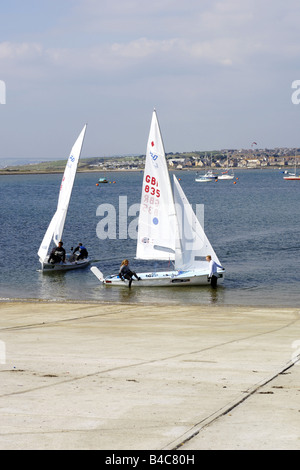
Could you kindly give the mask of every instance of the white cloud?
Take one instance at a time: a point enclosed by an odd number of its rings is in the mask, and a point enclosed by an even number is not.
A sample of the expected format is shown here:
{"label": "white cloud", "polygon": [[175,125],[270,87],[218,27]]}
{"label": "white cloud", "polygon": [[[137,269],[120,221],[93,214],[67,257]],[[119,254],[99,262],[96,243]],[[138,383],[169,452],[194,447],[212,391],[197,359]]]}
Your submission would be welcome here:
{"label": "white cloud", "polygon": [[[139,0],[112,0],[106,1],[86,0],[78,3],[71,15],[58,22],[55,32],[62,39],[58,46],[51,42],[51,35],[40,38],[40,42],[22,42],[6,41],[0,44],[0,63],[7,60],[14,61],[17,66],[27,61],[29,68],[33,61],[41,60],[41,66],[51,66],[72,71],[84,67],[91,70],[108,73],[117,70],[126,70],[153,58],[149,66],[161,60],[171,69],[180,67],[180,61],[183,67],[196,67],[209,63],[222,66],[246,64],[248,58],[265,56],[267,60],[271,56],[296,58],[299,54],[299,43],[289,30],[291,25],[295,27],[294,16],[287,10],[280,18],[273,2],[262,3],[255,0],[237,0],[209,1],[188,0],[184,2],[177,0],[160,0],[149,2]],[[282,21],[285,26],[284,33],[281,29]]]}
{"label": "white cloud", "polygon": [[24,42],[20,43],[15,43],[7,41],[0,43],[0,61],[4,61],[8,60],[17,62],[22,61],[36,59],[41,57],[43,48],[40,44],[34,43],[28,43]]}

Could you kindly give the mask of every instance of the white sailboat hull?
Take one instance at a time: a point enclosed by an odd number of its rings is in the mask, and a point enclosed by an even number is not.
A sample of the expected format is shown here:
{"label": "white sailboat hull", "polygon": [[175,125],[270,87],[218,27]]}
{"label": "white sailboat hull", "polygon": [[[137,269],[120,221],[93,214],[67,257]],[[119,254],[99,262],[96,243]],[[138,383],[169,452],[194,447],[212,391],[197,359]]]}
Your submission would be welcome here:
{"label": "white sailboat hull", "polygon": [[[171,271],[159,272],[137,273],[140,280],[136,280],[133,276],[132,286],[137,287],[177,287],[190,285],[199,286],[204,286],[209,284],[209,270],[200,270],[198,271]],[[107,286],[111,286],[128,287],[129,281],[122,281],[118,275],[112,275],[105,278],[102,282]],[[224,277],[224,271],[220,270],[219,275],[219,279],[221,282]]]}

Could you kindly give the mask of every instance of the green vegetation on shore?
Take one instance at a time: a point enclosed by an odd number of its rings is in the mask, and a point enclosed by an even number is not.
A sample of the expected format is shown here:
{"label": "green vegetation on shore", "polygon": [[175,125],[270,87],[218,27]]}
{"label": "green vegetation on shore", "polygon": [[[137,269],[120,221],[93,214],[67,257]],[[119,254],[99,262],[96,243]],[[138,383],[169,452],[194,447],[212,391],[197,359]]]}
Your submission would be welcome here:
{"label": "green vegetation on shore", "polygon": [[[166,155],[170,169],[189,169],[200,170],[211,167],[214,168],[224,168],[228,166],[234,168],[250,168],[285,167],[295,165],[295,159],[299,160],[299,149],[275,148],[277,149],[226,150],[206,152],[202,151],[198,151],[178,153],[169,153]],[[80,160],[78,167],[78,172],[90,172],[95,171],[100,172],[124,170],[143,170],[145,161],[145,155],[138,156],[125,156],[85,158]],[[49,161],[32,164],[16,165],[11,165],[4,168],[0,168],[0,174],[30,174],[61,173],[65,170],[66,159],[63,160]]]}

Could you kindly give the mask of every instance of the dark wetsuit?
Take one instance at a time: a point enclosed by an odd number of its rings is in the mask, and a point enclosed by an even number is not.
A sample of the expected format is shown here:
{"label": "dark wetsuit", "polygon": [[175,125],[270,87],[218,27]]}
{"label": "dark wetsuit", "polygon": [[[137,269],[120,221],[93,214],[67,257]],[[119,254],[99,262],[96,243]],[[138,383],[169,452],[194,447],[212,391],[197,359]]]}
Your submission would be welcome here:
{"label": "dark wetsuit", "polygon": [[66,254],[66,252],[64,248],[62,247],[54,247],[53,250],[52,250],[48,260],[48,263],[52,262],[55,263],[65,262]]}
{"label": "dark wetsuit", "polygon": [[131,271],[129,267],[126,265],[124,265],[120,270],[119,275],[122,280],[126,279],[129,280],[129,287],[131,287],[132,280],[133,276],[136,277],[137,280],[139,280],[139,279],[136,273]]}
{"label": "dark wetsuit", "polygon": [[86,259],[88,256],[88,252],[86,248],[84,246],[80,245],[78,247],[77,246],[73,252],[74,255],[78,250],[80,252],[78,256],[77,255],[77,260]]}

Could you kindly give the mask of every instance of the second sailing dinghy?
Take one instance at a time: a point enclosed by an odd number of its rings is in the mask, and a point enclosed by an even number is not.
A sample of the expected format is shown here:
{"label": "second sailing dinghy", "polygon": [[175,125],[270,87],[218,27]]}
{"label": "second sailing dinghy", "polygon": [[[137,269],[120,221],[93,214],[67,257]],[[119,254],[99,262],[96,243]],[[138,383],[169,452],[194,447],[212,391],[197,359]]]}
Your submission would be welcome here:
{"label": "second sailing dinghy", "polygon": [[64,227],[77,169],[86,129],[86,125],[85,125],[74,145],[69,156],[61,183],[57,209],[48,227],[38,252],[39,257],[43,272],[64,271],[73,269],[84,268],[90,263],[89,258],[76,261],[74,255],[69,256],[67,255],[65,262],[56,263],[48,262],[50,254],[49,250],[52,240],[57,247],[62,238]]}
{"label": "second sailing dinghy", "polygon": [[[172,190],[163,143],[155,110],[152,119],[147,149],[138,227],[138,234],[136,258],[146,260],[166,260],[175,262],[174,269],[165,271],[136,273],[140,280],[133,279],[134,287],[208,285],[209,265],[205,258],[209,254],[215,262],[220,265],[219,260],[204,232],[176,177],[174,175],[174,193]],[[112,275],[104,278],[101,272],[95,267],[91,267],[92,271],[100,281],[107,285],[118,286],[128,285],[128,281],[122,281],[119,275]],[[224,270],[219,268],[219,276],[223,277]]]}

